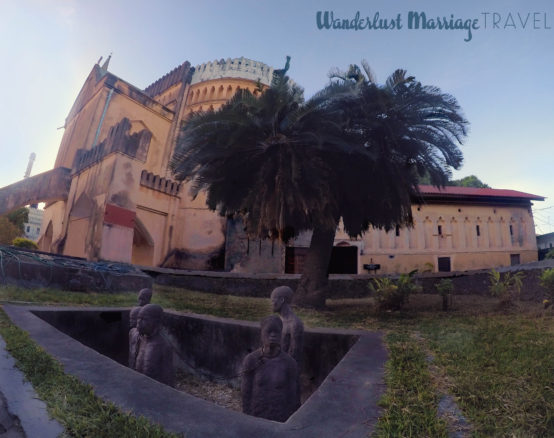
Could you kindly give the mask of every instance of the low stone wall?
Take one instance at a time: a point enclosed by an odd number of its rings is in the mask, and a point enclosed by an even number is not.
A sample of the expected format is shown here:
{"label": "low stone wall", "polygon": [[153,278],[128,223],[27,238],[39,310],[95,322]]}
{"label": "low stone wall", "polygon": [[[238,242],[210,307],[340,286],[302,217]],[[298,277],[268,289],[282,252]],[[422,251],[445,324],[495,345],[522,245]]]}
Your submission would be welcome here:
{"label": "low stone wall", "polygon": [[0,246],[0,284],[7,284],[30,288],[48,287],[71,291],[111,293],[129,291],[138,291],[143,288],[152,288],[153,279],[131,265],[106,262],[89,262],[83,259],[51,254],[5,246]]}
{"label": "low stone wall", "polygon": [[[243,274],[223,272],[183,271],[153,268],[145,270],[153,276],[155,284],[179,287],[197,291],[240,296],[261,297],[268,298],[271,292],[276,286],[286,285],[295,290],[300,279],[300,275],[292,274]],[[424,273],[416,276],[418,283],[422,285],[424,293],[436,293],[435,284],[443,278],[451,278],[454,284],[454,294],[461,295],[488,295],[489,282],[489,270],[440,273]],[[371,296],[368,284],[377,275],[329,275],[329,298],[358,298]],[[539,284],[539,276],[544,269],[554,267],[554,260],[544,260],[544,261],[498,269],[500,272],[516,271],[523,271],[525,275],[521,295],[521,300],[542,301],[545,292]]]}

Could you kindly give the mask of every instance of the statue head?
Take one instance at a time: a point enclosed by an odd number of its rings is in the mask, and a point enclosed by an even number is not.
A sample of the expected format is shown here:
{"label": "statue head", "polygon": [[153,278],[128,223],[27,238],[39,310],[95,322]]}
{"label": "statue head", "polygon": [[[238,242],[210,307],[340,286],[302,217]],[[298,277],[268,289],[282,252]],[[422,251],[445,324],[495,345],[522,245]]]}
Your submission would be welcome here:
{"label": "statue head", "polygon": [[261,339],[263,348],[269,350],[273,350],[276,346],[280,346],[283,326],[281,319],[277,315],[272,315],[265,318],[261,321]]}
{"label": "statue head", "polygon": [[144,306],[150,303],[152,295],[152,290],[148,288],[143,288],[145,289],[140,290],[138,297],[138,302],[139,306]]}
{"label": "statue head", "polygon": [[293,292],[291,288],[287,286],[281,286],[274,289],[271,293],[270,299],[271,299],[273,311],[275,312],[279,312],[284,304],[291,305]]}
{"label": "statue head", "polygon": [[137,328],[140,334],[149,336],[155,334],[159,329],[161,325],[162,315],[163,317],[163,311],[162,307],[156,304],[148,304],[140,309],[138,316],[137,324]]}
{"label": "statue head", "polygon": [[129,318],[130,328],[135,328],[137,325],[138,316],[141,309],[141,307],[133,307],[130,312],[129,314]]}

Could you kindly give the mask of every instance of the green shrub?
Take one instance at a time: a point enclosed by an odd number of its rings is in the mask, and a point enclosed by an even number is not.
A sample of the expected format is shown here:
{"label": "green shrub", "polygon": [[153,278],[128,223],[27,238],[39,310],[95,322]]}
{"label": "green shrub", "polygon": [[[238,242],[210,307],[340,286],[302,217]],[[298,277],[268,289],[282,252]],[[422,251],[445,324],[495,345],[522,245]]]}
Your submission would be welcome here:
{"label": "green shrub", "polygon": [[434,271],[434,264],[430,262],[426,262],[424,265],[424,268],[422,272],[427,273],[435,272]]}
{"label": "green shrub", "polygon": [[554,268],[543,270],[540,276],[540,284],[546,291],[545,295],[546,295],[544,302],[545,306],[546,307],[550,306],[554,300]]}
{"label": "green shrub", "polygon": [[546,253],[545,258],[546,259],[554,259],[554,248],[552,248]]}
{"label": "green shrub", "polygon": [[489,273],[489,280],[490,282],[489,291],[491,295],[500,299],[502,303],[507,304],[518,298],[520,293],[524,276],[523,272],[512,273],[508,272],[503,275],[499,272],[493,269]]}
{"label": "green shrub", "polygon": [[29,239],[20,237],[16,237],[18,238],[13,239],[11,244],[16,247],[28,249],[33,249],[38,250],[38,245],[33,241]]}
{"label": "green shrub", "polygon": [[452,280],[444,278],[439,281],[439,282],[435,284],[435,287],[442,297],[442,310],[447,312],[448,308],[449,298],[451,298],[451,294],[454,288]]}
{"label": "green shrub", "polygon": [[386,277],[381,279],[377,278],[370,282],[368,286],[374,293],[380,310],[400,310],[407,301],[410,294],[421,291],[421,287],[414,282],[413,277],[417,270],[415,270],[407,274],[401,274],[399,278],[396,282],[390,278]]}

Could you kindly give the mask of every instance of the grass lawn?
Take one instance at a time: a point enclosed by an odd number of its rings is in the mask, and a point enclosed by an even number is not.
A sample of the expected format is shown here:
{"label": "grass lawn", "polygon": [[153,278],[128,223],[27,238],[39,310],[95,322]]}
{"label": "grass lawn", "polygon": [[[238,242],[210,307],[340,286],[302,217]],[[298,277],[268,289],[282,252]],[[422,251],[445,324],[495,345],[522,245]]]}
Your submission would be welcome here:
{"label": "grass lawn", "polygon": [[[554,314],[552,309],[543,310],[541,304],[519,303],[514,308],[499,310],[496,299],[477,297],[454,297],[454,308],[448,312],[441,312],[441,296],[420,295],[412,297],[403,312],[377,313],[371,299],[347,300],[328,300],[328,310],[322,312],[301,310],[297,312],[308,327],[320,326],[384,330],[390,357],[386,369],[387,391],[380,403],[384,410],[377,427],[375,437],[447,437],[452,426],[449,418],[437,415],[439,398],[445,394],[452,395],[472,428],[470,437],[554,437]],[[0,320],[0,332],[28,378],[48,405],[51,414],[60,420],[70,436],[171,436],[141,420],[121,413],[113,406],[98,400],[87,386],[64,374],[58,364],[43,352],[2,314]],[[168,287],[156,287],[153,301],[169,309],[249,320],[258,320],[270,313],[269,300],[199,293]],[[62,305],[129,306],[136,303],[136,294],[95,294],[73,293],[50,290],[27,290],[3,285],[0,289],[0,301],[27,302]]]}

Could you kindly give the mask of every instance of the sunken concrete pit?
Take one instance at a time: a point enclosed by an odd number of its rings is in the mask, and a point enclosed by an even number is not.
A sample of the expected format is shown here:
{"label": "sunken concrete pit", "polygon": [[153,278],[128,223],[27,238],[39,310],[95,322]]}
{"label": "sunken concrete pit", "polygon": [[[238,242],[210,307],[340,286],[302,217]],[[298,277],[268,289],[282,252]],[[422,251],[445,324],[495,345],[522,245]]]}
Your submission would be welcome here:
{"label": "sunken concrete pit", "polygon": [[[190,438],[199,437],[367,437],[373,429],[379,414],[377,403],[384,389],[383,379],[384,365],[387,355],[379,333],[347,330],[306,329],[304,359],[302,375],[304,403],[284,424],[253,417],[224,408],[169,387],[127,368],[129,308],[65,308],[5,305],[4,309],[14,323],[27,332],[40,345],[63,364],[65,371],[92,385],[97,395],[137,415],[142,415],[174,432],[181,433]],[[176,367],[202,376],[225,380],[235,386],[239,384],[238,376],[242,359],[259,345],[259,324],[243,321],[165,311],[164,318],[164,332],[174,348]]]}

